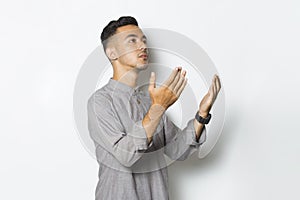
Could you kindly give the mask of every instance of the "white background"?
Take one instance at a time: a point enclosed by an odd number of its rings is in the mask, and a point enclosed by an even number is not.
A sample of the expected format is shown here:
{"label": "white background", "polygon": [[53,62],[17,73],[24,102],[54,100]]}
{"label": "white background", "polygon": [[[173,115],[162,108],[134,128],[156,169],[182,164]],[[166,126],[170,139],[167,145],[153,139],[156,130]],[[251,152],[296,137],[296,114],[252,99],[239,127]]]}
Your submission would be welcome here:
{"label": "white background", "polygon": [[72,97],[76,77],[84,60],[100,43],[99,36],[103,27],[109,21],[124,15],[131,15],[136,17],[142,27],[170,29],[186,35],[195,41],[206,51],[217,67],[225,90],[226,100],[226,122],[221,136],[213,151],[204,159],[198,160],[193,157],[184,162],[177,162],[169,167],[171,199],[182,200],[188,199],[211,200],[228,199],[232,200],[275,199],[299,199],[300,171],[299,90],[300,80],[298,76],[299,68],[300,2],[295,0],[267,1],[256,0],[248,1],[235,0],[227,1],[101,1],[82,1],[60,0],[44,1],[32,0],[24,1],[1,1],[0,10],[1,31],[0,44],[1,131],[0,146],[0,199],[79,199],[94,199],[94,193],[97,182],[97,163],[82,146],[73,122]]}

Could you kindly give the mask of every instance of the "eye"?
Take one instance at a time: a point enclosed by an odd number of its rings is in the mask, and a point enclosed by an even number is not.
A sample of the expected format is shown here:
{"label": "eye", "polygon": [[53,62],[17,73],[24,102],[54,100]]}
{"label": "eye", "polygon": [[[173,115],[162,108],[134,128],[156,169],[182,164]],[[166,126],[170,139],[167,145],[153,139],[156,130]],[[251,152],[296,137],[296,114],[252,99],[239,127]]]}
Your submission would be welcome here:
{"label": "eye", "polygon": [[135,43],[137,41],[135,40],[137,39],[133,38],[129,40],[129,43]]}
{"label": "eye", "polygon": [[142,41],[146,44],[147,44],[147,40],[145,39]]}

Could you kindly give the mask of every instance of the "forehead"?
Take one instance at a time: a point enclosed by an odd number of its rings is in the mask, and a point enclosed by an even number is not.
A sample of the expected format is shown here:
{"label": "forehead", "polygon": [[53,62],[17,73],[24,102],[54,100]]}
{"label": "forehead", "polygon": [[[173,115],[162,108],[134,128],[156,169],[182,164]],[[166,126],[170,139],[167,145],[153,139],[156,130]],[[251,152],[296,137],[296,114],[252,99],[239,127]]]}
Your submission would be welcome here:
{"label": "forehead", "polygon": [[127,25],[117,28],[115,35],[118,37],[124,38],[129,35],[133,34],[138,36],[139,37],[145,36],[144,35],[142,31],[138,26],[132,25]]}

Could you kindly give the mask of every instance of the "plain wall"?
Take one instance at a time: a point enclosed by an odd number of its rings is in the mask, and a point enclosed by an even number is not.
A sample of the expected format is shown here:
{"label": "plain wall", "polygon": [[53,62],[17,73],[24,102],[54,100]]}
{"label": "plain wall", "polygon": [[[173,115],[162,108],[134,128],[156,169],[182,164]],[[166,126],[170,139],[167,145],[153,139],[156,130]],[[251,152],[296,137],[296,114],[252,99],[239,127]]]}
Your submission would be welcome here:
{"label": "plain wall", "polygon": [[109,21],[123,15],[131,15],[136,17],[142,27],[162,28],[172,30],[183,34],[195,41],[206,51],[218,69],[226,93],[226,120],[222,134],[214,149],[206,158],[199,160],[193,156],[185,162],[177,162],[171,165],[169,169],[171,199],[178,200],[193,199],[200,200],[227,200],[299,199],[300,172],[299,117],[300,109],[299,80],[300,12],[300,2],[295,0],[267,1],[256,0],[206,1],[84,1],[65,0],[43,1],[35,0],[23,1],[17,0],[0,3],[0,34],[1,69],[0,78],[1,97],[0,180],[0,199],[74,199],[93,199],[97,182],[98,164],[85,150],[76,131],[73,116],[73,91],[76,78],[81,66],[89,54],[100,44],[99,35],[104,25]]}

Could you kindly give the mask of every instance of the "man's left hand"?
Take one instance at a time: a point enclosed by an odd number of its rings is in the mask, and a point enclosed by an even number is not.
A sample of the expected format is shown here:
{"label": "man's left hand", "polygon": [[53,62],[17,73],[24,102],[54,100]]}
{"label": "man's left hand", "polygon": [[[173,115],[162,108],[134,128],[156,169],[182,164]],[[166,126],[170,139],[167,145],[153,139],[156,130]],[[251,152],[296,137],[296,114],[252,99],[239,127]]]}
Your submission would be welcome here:
{"label": "man's left hand", "polygon": [[204,118],[206,118],[208,115],[214,103],[221,88],[221,85],[219,77],[216,75],[214,75],[211,85],[208,92],[207,93],[203,98],[200,103],[199,108],[199,115]]}

